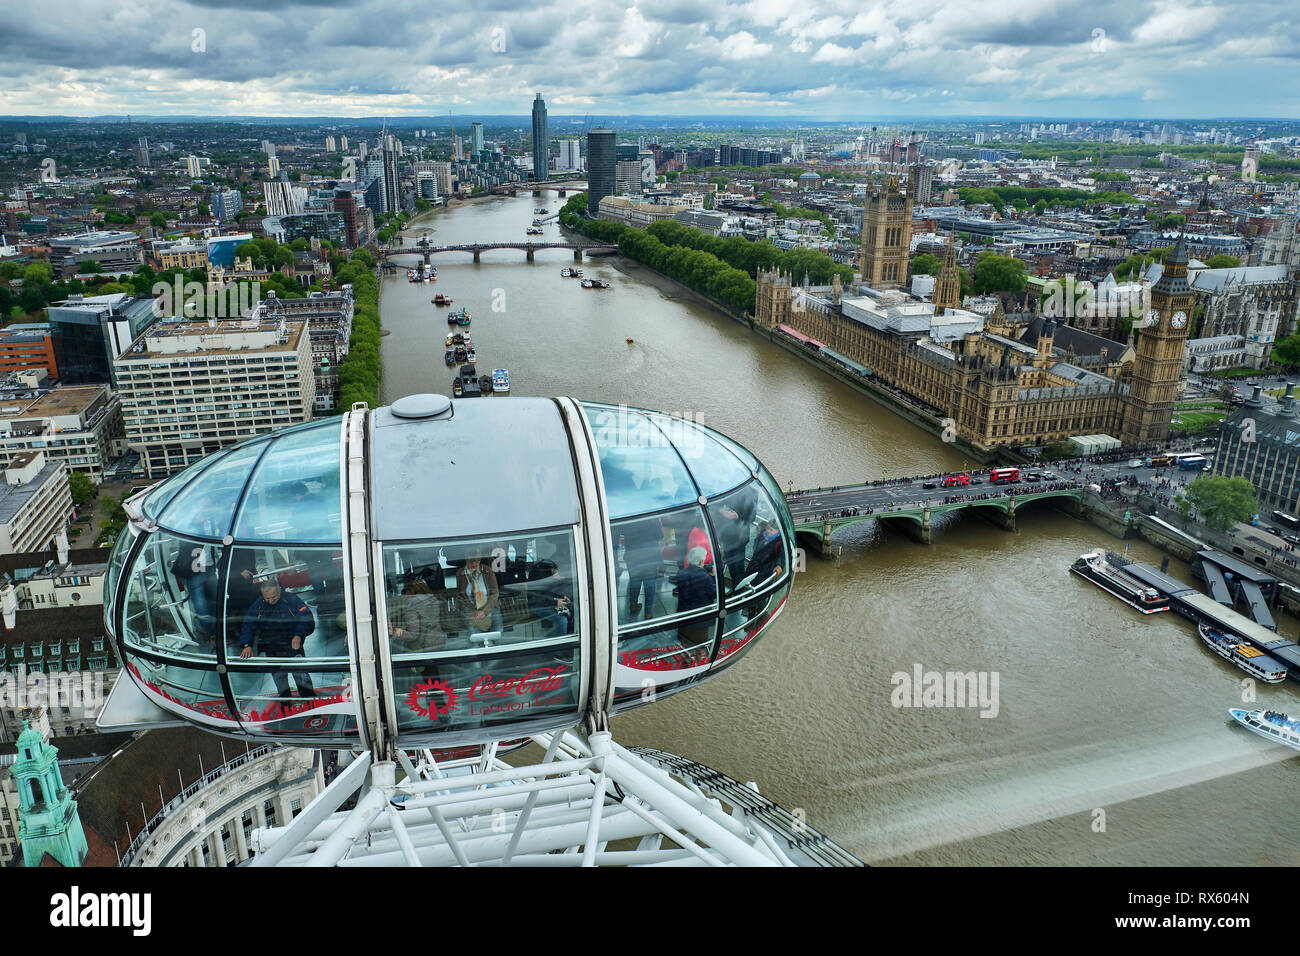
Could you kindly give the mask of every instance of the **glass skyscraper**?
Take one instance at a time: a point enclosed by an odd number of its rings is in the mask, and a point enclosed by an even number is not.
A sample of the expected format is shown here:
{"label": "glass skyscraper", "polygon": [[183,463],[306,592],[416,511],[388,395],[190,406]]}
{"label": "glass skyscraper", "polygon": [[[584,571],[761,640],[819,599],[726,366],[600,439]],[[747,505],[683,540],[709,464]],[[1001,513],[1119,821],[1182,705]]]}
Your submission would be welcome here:
{"label": "glass skyscraper", "polygon": [[615,195],[617,158],[615,131],[607,128],[594,128],[588,134],[588,215],[593,218],[598,215],[600,200],[606,196]]}
{"label": "glass skyscraper", "polygon": [[541,182],[548,179],[548,140],[547,113],[545,103],[540,94],[536,93],[532,109],[532,141],[534,182]]}

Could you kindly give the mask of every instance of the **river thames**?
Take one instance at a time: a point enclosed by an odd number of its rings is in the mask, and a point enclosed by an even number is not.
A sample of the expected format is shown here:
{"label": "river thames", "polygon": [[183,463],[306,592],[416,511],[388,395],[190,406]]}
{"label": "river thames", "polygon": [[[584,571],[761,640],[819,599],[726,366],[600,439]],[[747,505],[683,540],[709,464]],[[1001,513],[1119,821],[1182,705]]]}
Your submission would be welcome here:
{"label": "river thames", "polygon": [[[1298,754],[1231,725],[1225,709],[1242,704],[1241,673],[1203,648],[1189,622],[1169,612],[1145,618],[1068,571],[1077,556],[1098,546],[1122,551],[1125,543],[1041,503],[1018,512],[1019,533],[1005,532],[966,512],[939,520],[930,547],[868,522],[837,533],[835,560],[809,559],[778,622],[740,664],[721,678],[613,720],[619,742],[671,750],[749,782],[872,864],[1252,865],[1300,863],[1300,824],[1287,813],[1300,778]],[[506,367],[516,396],[564,395],[681,413],[732,436],[759,456],[786,489],[960,469],[967,462],[957,450],[637,266],[605,258],[582,262],[583,274],[609,280],[607,291],[585,290],[560,274],[571,253],[500,251],[435,255],[436,284],[409,284],[403,271],[382,280],[384,402],[415,392],[450,393],[452,372],[444,366],[445,312],[429,304],[436,291],[470,310],[480,370]],[[537,205],[555,212],[564,201],[549,190],[542,197],[493,198],[429,213],[412,230],[438,244],[524,240]],[[895,689],[920,672],[978,672],[997,693],[992,706],[936,707]],[[1255,706],[1296,711],[1300,697],[1291,682],[1258,688]],[[1145,542],[1133,541],[1130,556],[1159,566],[1163,554]],[[1190,583],[1187,566],[1173,560],[1169,573]],[[536,241],[561,239],[554,221]],[[1296,621],[1284,620],[1282,631],[1295,637]]]}

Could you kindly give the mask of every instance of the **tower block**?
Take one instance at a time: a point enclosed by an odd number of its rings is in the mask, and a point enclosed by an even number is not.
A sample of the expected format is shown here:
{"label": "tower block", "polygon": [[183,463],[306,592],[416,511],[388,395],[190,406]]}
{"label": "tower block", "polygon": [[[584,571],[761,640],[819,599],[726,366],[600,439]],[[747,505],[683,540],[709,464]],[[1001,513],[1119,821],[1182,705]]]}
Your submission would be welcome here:
{"label": "tower block", "polygon": [[907,283],[912,220],[913,195],[910,177],[904,190],[900,190],[897,178],[890,175],[883,184],[876,183],[868,193],[865,200],[859,268],[863,282],[875,289],[899,288]]}
{"label": "tower block", "polygon": [[1174,405],[1179,391],[1184,351],[1190,328],[1194,297],[1187,279],[1188,256],[1184,240],[1181,236],[1164,263],[1162,274],[1151,290],[1151,307],[1135,327],[1137,331],[1136,355],[1120,431],[1120,439],[1125,445],[1137,447],[1163,441],[1169,434]]}

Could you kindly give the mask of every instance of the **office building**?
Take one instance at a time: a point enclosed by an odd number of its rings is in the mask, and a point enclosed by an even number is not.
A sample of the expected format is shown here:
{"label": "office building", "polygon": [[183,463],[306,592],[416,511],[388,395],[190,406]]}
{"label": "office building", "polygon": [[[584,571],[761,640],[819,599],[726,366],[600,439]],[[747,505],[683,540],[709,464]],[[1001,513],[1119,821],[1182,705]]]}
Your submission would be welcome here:
{"label": "office building", "polygon": [[87,473],[97,482],[102,480],[110,462],[124,449],[124,425],[120,400],[105,384],[55,388],[31,401],[20,403],[18,408],[6,407],[0,414],[0,461],[8,461],[21,454],[42,450],[49,461],[62,461],[68,469]]}
{"label": "office building", "polygon": [[73,509],[66,467],[62,461],[49,459],[42,450],[12,454],[4,466],[3,482],[0,486],[0,555],[42,550],[53,547],[60,533],[65,530]]}
{"label": "office building", "polygon": [[679,213],[687,211],[687,207],[682,205],[670,205],[612,196],[602,199],[599,209],[599,218],[640,228],[644,228],[655,222],[675,219]]}
{"label": "office building", "polygon": [[607,196],[614,195],[616,191],[617,164],[616,133],[610,128],[595,128],[589,131],[587,140],[588,192],[587,214],[593,218],[598,215],[600,201]]}
{"label": "office building", "polygon": [[343,212],[329,211],[327,212],[304,212],[281,216],[268,216],[263,221],[263,228],[265,235],[281,243],[290,243],[299,238],[314,238],[327,240],[338,246],[346,246],[349,239]]}
{"label": "office building", "polygon": [[280,164],[278,158],[274,156],[270,156],[268,159],[268,174],[273,179],[279,176],[280,170]]}
{"label": "office building", "polygon": [[642,165],[637,159],[630,160],[619,160],[616,166],[615,187],[617,195],[624,196],[639,196],[642,192]]}
{"label": "office building", "polygon": [[656,165],[654,156],[649,150],[643,150],[638,157],[640,165],[640,176],[643,189],[653,188],[656,182]]}
{"label": "office building", "polygon": [[114,230],[101,230],[51,237],[48,241],[50,251],[48,259],[56,278],[71,278],[80,272],[83,262],[92,261],[98,265],[100,274],[135,273],[144,262],[140,236],[133,232]]}
{"label": "office building", "polygon": [[1219,425],[1217,449],[1212,462],[1213,474],[1231,477],[1244,477],[1255,487],[1261,512],[1277,509],[1293,515],[1300,511],[1300,424],[1292,384],[1278,402],[1262,394],[1262,386],[1255,386],[1250,397]]}
{"label": "office building", "polygon": [[117,385],[121,398],[128,447],[139,454],[147,477],[158,478],[180,469],[225,446],[259,433],[309,421],[314,407],[315,388],[310,337],[303,322],[254,322],[232,321],[159,323],[135,340],[115,361]]}
{"label": "office building", "polygon": [[156,321],[159,315],[157,299],[147,296],[133,296],[125,292],[91,297],[76,295],[48,307],[47,312],[55,347],[61,382],[66,385],[113,383],[113,362],[117,355]]}
{"label": "office building", "polygon": [[138,141],[136,149],[136,157],[137,165],[143,169],[151,169],[151,159],[149,143],[147,137],[141,137]]}
{"label": "office building", "polygon": [[547,115],[545,103],[540,93],[536,93],[532,108],[532,130],[533,176],[535,182],[541,182],[549,179],[549,145]]}
{"label": "office building", "polygon": [[576,139],[559,140],[559,157],[557,161],[557,170],[570,171],[580,171],[582,167],[581,158],[580,141]]}
{"label": "office building", "polygon": [[337,148],[336,140],[334,136],[327,136],[325,140],[325,150],[330,153],[336,152]]}
{"label": "office building", "polygon": [[35,369],[43,369],[50,379],[58,379],[58,373],[55,344],[49,323],[13,323],[0,330],[0,380],[12,373]]}
{"label": "office building", "polygon": [[339,150],[345,152],[348,150],[348,138],[345,136],[339,136]]}
{"label": "office building", "polygon": [[473,158],[477,159],[479,153],[481,153],[485,147],[483,127],[482,122],[473,122],[471,126],[471,149]]}
{"label": "office building", "polygon": [[201,170],[199,157],[190,154],[186,159],[186,166],[188,175],[192,178],[198,178],[201,174]]}

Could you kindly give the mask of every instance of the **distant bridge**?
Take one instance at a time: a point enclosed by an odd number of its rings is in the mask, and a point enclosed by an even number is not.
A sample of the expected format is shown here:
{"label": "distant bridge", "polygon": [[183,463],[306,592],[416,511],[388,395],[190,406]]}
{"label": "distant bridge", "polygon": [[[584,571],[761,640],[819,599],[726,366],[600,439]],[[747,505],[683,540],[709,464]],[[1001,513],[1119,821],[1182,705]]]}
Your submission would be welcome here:
{"label": "distant bridge", "polygon": [[574,261],[581,262],[584,252],[608,254],[618,252],[618,246],[610,244],[582,244],[567,242],[532,242],[518,241],[512,242],[472,243],[445,245],[433,245],[422,242],[411,248],[385,248],[380,250],[381,258],[386,259],[398,256],[422,256],[426,265],[430,260],[431,255],[448,252],[472,252],[474,262],[480,262],[481,252],[501,249],[525,251],[527,261],[533,261],[537,250],[560,249],[572,250]]}
{"label": "distant bridge", "polygon": [[522,191],[530,191],[535,195],[539,195],[544,188],[552,188],[557,190],[560,196],[564,196],[567,191],[587,191],[588,185],[584,180],[549,180],[538,183],[534,182],[519,182],[502,184],[491,188],[491,192],[501,194],[515,195]]}
{"label": "distant bridge", "polygon": [[941,515],[967,509],[1006,530],[1015,531],[1017,511],[1028,503],[1049,499],[1067,499],[1074,514],[1080,511],[1087,486],[1076,476],[1040,488],[998,485],[924,489],[919,479],[892,484],[840,486],[833,488],[789,492],[785,497],[795,522],[796,536],[825,558],[831,556],[831,536],[841,528],[867,521],[878,520],[895,525],[923,544],[932,544],[932,520]]}

